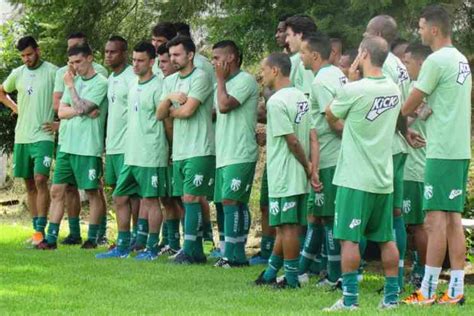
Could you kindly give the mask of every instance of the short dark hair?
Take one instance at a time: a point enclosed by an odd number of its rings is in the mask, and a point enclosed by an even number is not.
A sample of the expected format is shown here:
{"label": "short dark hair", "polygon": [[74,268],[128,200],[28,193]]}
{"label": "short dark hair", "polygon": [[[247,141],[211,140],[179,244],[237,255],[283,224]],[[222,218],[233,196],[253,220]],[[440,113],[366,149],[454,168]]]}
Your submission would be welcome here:
{"label": "short dark hair", "polygon": [[72,56],[80,54],[83,54],[84,56],[88,56],[92,55],[92,50],[88,44],[86,43],[78,45],[76,45],[69,48],[67,52],[68,56]]}
{"label": "short dark hair", "polygon": [[435,25],[440,28],[441,32],[444,36],[449,36],[451,33],[451,21],[448,12],[444,8],[439,5],[429,5],[423,9],[420,18],[425,18],[426,22],[430,24]]}
{"label": "short dark hair", "polygon": [[317,33],[319,34],[313,34],[309,36],[303,37],[303,41],[307,42],[308,46],[312,52],[316,52],[320,54],[321,58],[324,60],[328,60],[330,56],[331,52],[331,42],[328,36],[325,35],[321,33]]}
{"label": "short dark hair", "polygon": [[86,42],[87,40],[87,36],[82,32],[73,32],[68,35],[67,40],[72,39],[85,39]]}
{"label": "short dark hair", "polygon": [[306,15],[296,15],[289,17],[285,22],[286,28],[290,28],[292,29],[294,33],[301,33],[304,35],[309,33],[313,33],[317,31],[317,27],[314,21],[310,16]]}
{"label": "short dark hair", "polygon": [[405,51],[405,53],[411,53],[412,57],[419,60],[425,60],[432,52],[431,48],[427,46],[425,46],[418,42],[416,42],[408,45]]}
{"label": "short dark hair", "polygon": [[280,16],[279,15],[278,22],[286,22],[286,20],[290,17],[292,16],[289,14],[284,14]]}
{"label": "short dark hair", "polygon": [[167,47],[166,43],[164,43],[160,45],[156,51],[157,56],[158,55],[169,54],[169,51]]}
{"label": "short dark hair", "polygon": [[187,53],[193,52],[194,53],[196,52],[196,48],[194,43],[192,39],[188,36],[178,35],[166,44],[168,49],[171,47],[181,45],[179,44],[183,45],[184,49]]}
{"label": "short dark hair", "polygon": [[156,52],[155,48],[151,43],[146,41],[142,41],[135,45],[133,51],[136,52],[144,52],[148,55],[150,59],[155,59],[156,57]]}
{"label": "short dark hair", "polygon": [[223,40],[213,45],[212,49],[225,48],[229,50],[230,50],[231,54],[233,54],[238,60],[238,65],[240,66],[242,62],[242,54],[240,50],[235,42],[231,40]]}
{"label": "short dark hair", "polygon": [[279,52],[274,52],[267,57],[266,60],[267,65],[271,67],[276,67],[279,69],[283,76],[288,77],[290,76],[291,68],[291,62],[289,57],[288,54],[283,53]]}
{"label": "short dark hair", "polygon": [[34,49],[36,49],[39,47],[35,39],[31,36],[25,36],[18,40],[16,47],[19,50],[17,51],[22,51],[28,47],[30,47]]}
{"label": "short dark hair", "polygon": [[383,37],[377,36],[366,36],[362,41],[360,45],[361,49],[365,49],[369,52],[372,65],[378,67],[382,67],[388,55],[389,49],[388,43]]}
{"label": "short dark hair", "polygon": [[358,51],[359,50],[351,48],[353,49],[348,49],[344,51],[343,56],[349,56],[349,63],[352,64],[357,56],[358,55]]}
{"label": "short dark hair", "polygon": [[174,24],[170,22],[160,22],[153,27],[152,31],[152,35],[156,37],[163,37],[167,39],[168,40],[170,40],[177,35],[177,33]]}
{"label": "short dark hair", "polygon": [[392,51],[397,47],[401,45],[409,44],[410,43],[406,40],[402,38],[398,38],[394,40],[391,45],[391,51]]}
{"label": "short dark hair", "polygon": [[191,37],[190,27],[189,24],[182,22],[177,22],[173,24],[176,30],[177,34],[177,35],[181,35]]}
{"label": "short dark hair", "polygon": [[126,51],[128,48],[128,44],[126,39],[121,36],[117,35],[113,35],[109,37],[108,41],[113,42],[119,42],[121,45],[122,51]]}

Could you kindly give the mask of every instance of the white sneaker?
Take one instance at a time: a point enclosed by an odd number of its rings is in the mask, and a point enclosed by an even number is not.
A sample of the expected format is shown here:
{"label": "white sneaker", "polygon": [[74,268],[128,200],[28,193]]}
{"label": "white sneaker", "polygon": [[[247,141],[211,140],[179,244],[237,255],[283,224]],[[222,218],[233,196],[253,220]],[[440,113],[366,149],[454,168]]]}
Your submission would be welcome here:
{"label": "white sneaker", "polygon": [[393,303],[386,303],[385,304],[384,299],[382,299],[378,306],[379,309],[385,309],[383,310],[391,309],[395,309],[399,307],[399,304],[397,302]]}
{"label": "white sneaker", "polygon": [[174,260],[178,255],[184,251],[182,247],[177,253],[168,257],[169,260]]}
{"label": "white sneaker", "polygon": [[349,311],[356,310],[359,308],[358,305],[352,305],[348,306],[344,305],[343,300],[342,298],[337,301],[331,307],[325,308],[322,310],[326,312],[341,311]]}
{"label": "white sneaker", "polygon": [[303,273],[305,274],[298,275],[298,280],[300,284],[301,285],[309,283],[309,275],[307,273]]}

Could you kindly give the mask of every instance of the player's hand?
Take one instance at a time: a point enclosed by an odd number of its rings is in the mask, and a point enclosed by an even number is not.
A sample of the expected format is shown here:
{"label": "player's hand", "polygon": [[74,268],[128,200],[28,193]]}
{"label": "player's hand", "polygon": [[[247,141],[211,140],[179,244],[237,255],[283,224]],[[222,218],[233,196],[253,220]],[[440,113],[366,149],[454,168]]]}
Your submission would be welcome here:
{"label": "player's hand", "polygon": [[176,102],[182,105],[182,104],[186,103],[187,99],[187,95],[181,92],[176,92],[174,93],[170,93],[172,94],[168,95],[168,99],[172,102]]}
{"label": "player's hand", "polygon": [[64,74],[63,80],[64,78],[64,83],[66,87],[71,88],[74,86],[74,80],[75,74],[69,70]]}
{"label": "player's hand", "polygon": [[100,115],[100,111],[99,109],[95,109],[89,113],[88,116],[93,119],[99,117]]}
{"label": "player's hand", "polygon": [[432,113],[432,109],[424,102],[422,102],[422,103],[415,111],[415,113],[420,120],[426,121]]}
{"label": "player's hand", "polygon": [[258,145],[263,147],[264,146],[266,145],[266,133],[264,132],[257,132],[256,135],[256,141]]}
{"label": "player's hand", "polygon": [[418,133],[411,129],[408,129],[406,135],[406,139],[409,145],[414,148],[421,148],[425,146],[426,146],[426,140]]}
{"label": "player's hand", "polygon": [[348,71],[348,77],[349,81],[356,81],[360,79],[361,77],[359,69],[360,57],[358,54],[354,61],[350,67]]}
{"label": "player's hand", "polygon": [[318,172],[314,171],[312,174],[311,179],[311,185],[312,187],[315,192],[321,192],[322,188],[323,190],[323,185],[320,181]]}
{"label": "player's hand", "polygon": [[50,133],[54,133],[58,131],[59,129],[59,121],[54,121],[52,122],[48,122],[43,124],[43,130]]}
{"label": "player's hand", "polygon": [[230,68],[228,63],[226,62],[219,63],[221,62],[215,64],[215,68],[216,76],[218,80],[225,80],[228,76],[230,72]]}

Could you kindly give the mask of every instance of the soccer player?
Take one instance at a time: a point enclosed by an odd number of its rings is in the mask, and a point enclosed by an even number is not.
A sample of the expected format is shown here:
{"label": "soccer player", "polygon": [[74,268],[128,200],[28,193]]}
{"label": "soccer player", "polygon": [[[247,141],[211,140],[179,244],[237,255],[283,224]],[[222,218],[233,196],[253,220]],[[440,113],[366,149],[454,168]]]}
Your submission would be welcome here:
{"label": "soccer player", "polygon": [[337,65],[341,70],[347,78],[349,68],[351,66],[358,54],[358,53],[357,49],[349,49],[344,51],[344,52],[341,56]]}
{"label": "soccer player", "polygon": [[57,157],[51,193],[50,221],[46,240],[38,245],[38,249],[55,249],[61,220],[64,212],[64,202],[67,185],[73,185],[86,191],[90,205],[88,238],[82,245],[83,249],[97,248],[99,224],[104,211],[104,206],[99,192],[102,169],[102,162],[101,158],[103,151],[105,117],[107,112],[107,79],[95,71],[92,65],[93,59],[92,51],[88,44],[73,46],[68,51],[70,70],[66,71],[64,77],[65,91],[61,101],[58,114],[60,119],[67,120],[67,125],[59,153]]}
{"label": "soccer player", "polygon": [[[177,35],[177,33],[174,24],[170,22],[161,22],[153,27],[152,32],[152,38],[151,42],[157,51],[160,46],[166,43]],[[159,66],[159,60],[157,57],[153,66],[153,73],[163,78],[165,77],[162,71]]]}
{"label": "soccer player", "polygon": [[339,130],[334,131],[330,128],[325,117],[325,109],[347,81],[347,78],[340,69],[330,63],[332,51],[331,42],[327,36],[322,35],[303,37],[300,53],[302,62],[306,69],[312,70],[315,75],[310,96],[311,113],[313,128],[315,128],[319,139],[319,166],[313,165],[314,172],[319,172],[319,178],[323,186],[322,190],[318,193],[311,189],[309,200],[313,202],[308,208],[308,218],[313,217],[309,222],[306,240],[300,259],[300,273],[305,273],[317,255],[315,247],[318,243],[314,232],[316,228],[316,217],[321,218],[324,225],[325,244],[328,255],[327,267],[321,267],[328,272],[327,276],[320,281],[319,285],[335,286],[341,276],[340,247],[339,241],[333,239],[334,211],[337,187],[333,183],[333,179],[341,144],[342,125]]}
{"label": "soccer player", "polygon": [[214,202],[223,204],[224,216],[225,250],[222,258],[214,266],[228,268],[248,265],[245,253],[245,246],[250,224],[250,214],[248,206],[258,154],[255,132],[257,120],[257,106],[259,95],[258,84],[252,75],[239,69],[242,61],[240,50],[234,42],[229,40],[225,40],[214,44],[213,49],[213,63],[216,71],[217,85],[214,96],[214,102],[218,107],[216,129],[216,176]]}
{"label": "soccer player", "polygon": [[[442,7],[435,5],[424,8],[419,21],[419,32],[423,44],[431,47],[433,53],[427,57],[422,66],[418,78],[410,95],[402,109],[402,115],[409,115],[416,111],[425,97],[433,112],[426,122],[427,142],[424,181],[423,210],[427,211],[425,222],[428,239],[425,272],[421,287],[412,295],[403,301],[408,304],[429,305],[436,301],[440,304],[462,304],[464,300],[464,268],[466,245],[461,219],[466,193],[469,161],[471,157],[471,101],[472,77],[467,59],[451,43],[451,22],[448,14]],[[439,276],[447,249],[449,249],[449,255],[451,270],[448,290],[437,300],[436,292]]]}
{"label": "soccer player", "polygon": [[[35,39],[29,35],[19,40],[16,47],[19,52],[24,65],[14,69],[0,87],[0,101],[18,115],[18,119],[15,129],[15,135],[13,165],[13,176],[24,179],[27,196],[27,204],[32,218],[34,233],[31,239],[33,245],[39,244],[44,238],[50,199],[48,184],[53,153],[54,141],[54,134],[44,129],[44,125],[52,123],[54,119],[54,113],[52,101],[52,95],[54,84],[54,75],[58,67],[41,59],[41,51]],[[18,91],[17,104],[7,94]]]}
{"label": "soccer player", "polygon": [[341,240],[343,298],[326,310],[348,310],[358,308],[358,282],[357,278],[360,259],[359,242],[363,236],[379,244],[385,273],[384,297],[380,305],[381,309],[396,307],[398,303],[398,252],[392,231],[393,187],[393,173],[391,147],[400,107],[400,93],[397,85],[390,79],[383,75],[382,68],[389,50],[388,44],[382,37],[366,36],[360,44],[358,57],[351,68],[351,72],[360,66],[365,78],[345,85],[326,109],[325,114],[331,129],[340,130],[340,124],[344,124],[341,147],[333,182],[337,187],[334,230],[334,238]]}
{"label": "soccer player", "polygon": [[[306,197],[309,190],[309,178],[313,178],[316,185],[320,186],[316,173],[312,172],[312,165],[310,157],[317,166],[318,154],[318,147],[315,129],[311,129],[308,101],[302,92],[291,86],[290,76],[291,64],[290,58],[285,53],[273,53],[262,62],[261,72],[264,84],[276,92],[268,99],[267,108],[267,156],[268,182],[270,206],[270,225],[276,227],[277,234],[274,248],[266,269],[259,276],[255,283],[257,285],[275,284],[280,288],[299,288],[298,273],[299,254],[300,250],[298,237],[300,233],[300,225],[304,225],[306,221]],[[284,280],[276,284],[276,275],[283,265],[285,272]]]}
{"label": "soccer player", "polygon": [[[414,242],[415,256],[415,260],[412,275],[412,281],[416,289],[420,287],[424,272],[424,266],[426,258],[426,247],[427,239],[426,232],[424,228],[424,221],[426,213],[422,208],[424,172],[426,157],[426,151],[425,147],[416,148],[408,147],[408,156],[405,164],[404,177],[404,185],[403,214],[408,233],[410,234]],[[406,48],[404,62],[411,80],[411,89],[418,78],[421,67],[424,61],[432,52],[430,48],[419,43],[411,44]],[[415,130],[423,139],[426,139],[426,116],[430,111],[425,102],[415,117],[408,117],[408,124],[410,128]]]}
{"label": "soccer player", "polygon": [[329,60],[330,64],[335,65],[333,66],[338,66],[340,59],[342,55],[343,48],[342,41],[340,38],[332,38],[330,39],[331,47],[331,52]]}
{"label": "soccer player", "polygon": [[404,60],[405,56],[405,51],[407,48],[409,44],[406,40],[401,38],[397,38],[392,44],[392,46],[391,50],[395,56],[397,56],[400,60]]}
{"label": "soccer player", "polygon": [[287,15],[284,15],[279,18],[278,23],[275,34],[275,38],[277,46],[281,48],[284,53],[290,53],[288,45],[286,41],[286,20],[291,16]]}
{"label": "soccer player", "polygon": [[175,257],[174,262],[181,264],[204,263],[206,259],[202,246],[203,232],[202,207],[200,201],[211,194],[214,183],[215,161],[214,135],[212,128],[211,116],[213,104],[213,94],[212,79],[202,70],[194,66],[193,60],[196,48],[190,37],[178,36],[167,43],[171,60],[178,72],[170,76],[164,87],[157,113],[157,119],[162,120],[168,117],[173,117],[173,146],[172,150],[173,166],[173,193],[182,197],[185,209],[185,234],[183,251]]}
{"label": "soccer player", "polygon": [[[69,185],[66,187],[65,202],[68,217],[69,235],[61,242],[65,245],[78,245],[82,243],[79,214],[80,216],[81,205],[79,192],[75,186]],[[58,113],[61,99],[65,90],[64,80],[64,76],[69,67],[67,65],[60,68],[56,73],[54,85],[53,101],[54,109]],[[67,39],[67,48],[69,49],[74,46],[79,45],[87,44],[87,38],[85,34],[81,32],[76,32],[69,35]],[[58,144],[56,152],[57,157],[59,154],[61,145],[65,136],[68,120],[60,120],[59,129],[55,126],[54,130],[58,130]],[[107,70],[101,65],[95,62],[91,63],[95,71],[105,77],[109,76]],[[106,226],[106,216],[102,216],[101,225],[99,229],[99,235],[105,236]],[[102,191],[101,198],[103,199],[104,211],[105,209],[105,198]]]}

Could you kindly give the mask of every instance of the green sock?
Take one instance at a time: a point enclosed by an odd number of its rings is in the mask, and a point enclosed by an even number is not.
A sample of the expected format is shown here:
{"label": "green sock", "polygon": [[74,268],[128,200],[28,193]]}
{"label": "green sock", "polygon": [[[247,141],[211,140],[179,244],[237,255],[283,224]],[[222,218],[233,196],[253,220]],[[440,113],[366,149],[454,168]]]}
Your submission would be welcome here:
{"label": "green sock", "polygon": [[304,248],[306,238],[306,234],[300,233],[298,237],[299,244],[300,250],[301,252]]}
{"label": "green sock", "polygon": [[161,234],[161,244],[165,245],[169,245],[169,241],[168,236],[169,236],[168,227],[168,220],[167,220],[162,223]]}
{"label": "green sock", "polygon": [[399,262],[399,266],[398,281],[400,289],[403,289],[404,285],[404,261],[407,245],[407,235],[403,217],[399,215],[398,217],[394,217],[393,222],[393,228],[397,246],[399,253],[400,257]]}
{"label": "green sock", "polygon": [[196,248],[197,237],[199,226],[199,222],[200,214],[202,217],[202,211],[200,203],[184,203],[185,212],[185,216],[184,221],[185,221],[184,230],[184,241],[183,250],[185,254],[189,256],[193,256]]}
{"label": "green sock", "polygon": [[36,216],[32,218],[32,224],[33,228],[36,232],[37,228],[36,230],[36,224],[38,217]]}
{"label": "green sock", "polygon": [[50,222],[49,224],[47,233],[46,238],[48,244],[56,244],[59,232],[60,223],[54,223]]}
{"label": "green sock", "polygon": [[45,233],[45,229],[47,224],[47,218],[43,216],[41,216],[37,218],[36,223],[36,230],[37,232],[41,232],[43,235],[43,237]]}
{"label": "green sock", "polygon": [[203,231],[198,231],[198,234],[196,240],[194,255],[192,255],[196,258],[200,258],[205,257],[205,255],[203,245]]}
{"label": "green sock", "polygon": [[239,211],[239,224],[238,241],[236,245],[234,255],[235,253],[235,261],[238,263],[246,263],[247,261],[245,250],[245,247],[250,227],[251,219],[251,215],[248,206],[245,204],[240,204]]}
{"label": "green sock", "polygon": [[80,221],[79,217],[69,217],[68,219],[69,231],[69,235],[79,238],[81,237],[80,226]]}
{"label": "green sock", "polygon": [[224,205],[224,222],[225,244],[225,249],[223,257],[231,261],[234,261],[235,248],[238,241],[239,219],[239,205]]}
{"label": "green sock", "polygon": [[216,211],[217,224],[218,228],[219,236],[219,247],[222,248],[224,248],[220,245],[224,245],[225,241],[224,226],[224,212],[222,203],[215,203]]}
{"label": "green sock", "polygon": [[159,233],[149,233],[148,236],[146,248],[154,254],[156,255],[158,253],[159,249],[158,244],[159,246]]}
{"label": "green sock", "polygon": [[298,272],[299,258],[295,258],[297,259],[285,259],[284,261],[284,265],[285,277],[287,282],[289,286],[295,288],[299,286],[298,276]]}
{"label": "green sock", "polygon": [[88,231],[88,236],[87,238],[88,240],[94,242],[92,243],[97,243],[98,238],[98,234],[99,228],[100,225],[96,224],[89,224]]}
{"label": "green sock", "polygon": [[344,290],[343,293],[343,302],[345,306],[350,306],[358,303],[358,284],[357,277],[358,273],[359,272],[355,271],[354,272],[344,273],[342,275],[342,285]]}
{"label": "green sock", "polygon": [[327,267],[328,273],[328,280],[332,282],[336,282],[341,276],[341,252],[340,245],[339,241],[334,239],[333,226],[333,222],[325,224],[326,243],[326,247],[328,254],[327,259],[328,257],[328,263]]}
{"label": "green sock", "polygon": [[421,277],[422,279],[424,276],[425,269],[424,265],[421,264],[417,251],[414,251],[413,253],[414,257],[413,268],[413,273]]}
{"label": "green sock", "polygon": [[263,235],[261,239],[260,252],[262,258],[267,259],[270,257],[273,249],[274,241],[275,243],[275,238],[271,236]]}
{"label": "green sock", "polygon": [[267,268],[266,269],[263,275],[263,279],[267,281],[269,281],[275,278],[276,278],[278,272],[281,268],[283,265],[283,258],[279,256],[272,254],[269,259]]}
{"label": "green sock", "polygon": [[400,288],[398,282],[399,282],[398,277],[390,277],[386,276],[385,278],[384,291],[384,303],[397,303],[399,299],[399,294]]}
{"label": "green sock", "polygon": [[204,241],[212,242],[212,243],[214,242],[213,238],[212,225],[211,221],[203,221],[203,234]]}
{"label": "green sock", "polygon": [[[320,228],[323,227],[314,223],[308,223],[307,231],[303,249],[301,252],[299,264],[299,274],[303,274],[307,272],[312,262],[316,259],[317,255],[321,250],[321,238],[319,238],[320,234]],[[324,230],[321,231],[324,233]]]}
{"label": "green sock", "polygon": [[117,242],[117,246],[120,251],[128,251],[130,247],[130,241],[131,235],[130,231],[119,231],[118,233]]}
{"label": "green sock", "polygon": [[101,221],[99,225],[98,234],[98,238],[104,238],[106,236],[107,224],[107,215],[103,215],[105,216],[102,216]]}
{"label": "green sock", "polygon": [[132,240],[136,240],[137,236],[138,226],[139,225],[135,224],[132,229],[132,233],[131,236]]}
{"label": "green sock", "polygon": [[136,245],[143,246],[145,246],[147,241],[149,225],[148,224],[148,219],[142,218],[138,218],[137,229]]}
{"label": "green sock", "polygon": [[180,243],[179,226],[180,222],[179,219],[170,219],[166,221],[166,222],[168,229],[168,245],[174,250],[179,250],[180,248]]}

